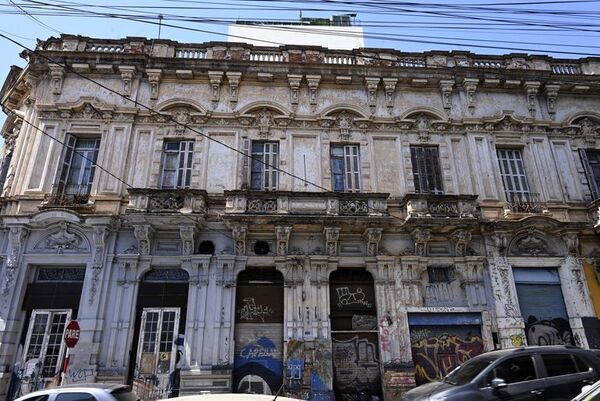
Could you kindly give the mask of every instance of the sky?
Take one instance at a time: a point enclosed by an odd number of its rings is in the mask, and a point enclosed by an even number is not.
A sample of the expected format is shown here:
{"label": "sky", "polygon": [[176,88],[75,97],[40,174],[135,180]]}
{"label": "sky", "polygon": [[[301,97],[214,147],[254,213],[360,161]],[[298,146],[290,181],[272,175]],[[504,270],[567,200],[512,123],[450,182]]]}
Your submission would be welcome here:
{"label": "sky", "polygon": [[[6,35],[30,48],[35,46],[36,40],[67,33],[100,38],[123,38],[127,36],[158,37],[189,43],[212,41],[226,41],[227,24],[238,19],[298,20],[300,16],[327,18],[336,14],[356,14],[355,22],[364,27],[366,47],[389,48],[413,52],[432,50],[467,50],[481,54],[504,54],[513,53],[546,54],[559,58],[600,57],[600,0],[538,0],[528,1],[502,0],[462,0],[443,3],[435,0],[415,1],[360,0],[264,1],[237,0],[207,1],[178,0],[0,0],[0,34]],[[13,64],[24,66],[26,61],[18,57],[23,48],[0,37],[0,75],[4,78]]]}

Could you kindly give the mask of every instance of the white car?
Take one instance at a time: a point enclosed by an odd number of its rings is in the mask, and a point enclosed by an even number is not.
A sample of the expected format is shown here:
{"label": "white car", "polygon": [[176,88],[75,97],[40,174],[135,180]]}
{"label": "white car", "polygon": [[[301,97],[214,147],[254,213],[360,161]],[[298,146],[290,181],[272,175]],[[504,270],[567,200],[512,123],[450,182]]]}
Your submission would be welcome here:
{"label": "white car", "polygon": [[140,398],[132,390],[130,386],[119,384],[90,384],[86,383],[81,385],[69,385],[33,392],[19,398],[13,401],[140,401]]}
{"label": "white car", "polygon": [[581,393],[571,401],[600,401],[600,380],[589,386],[584,386]]}

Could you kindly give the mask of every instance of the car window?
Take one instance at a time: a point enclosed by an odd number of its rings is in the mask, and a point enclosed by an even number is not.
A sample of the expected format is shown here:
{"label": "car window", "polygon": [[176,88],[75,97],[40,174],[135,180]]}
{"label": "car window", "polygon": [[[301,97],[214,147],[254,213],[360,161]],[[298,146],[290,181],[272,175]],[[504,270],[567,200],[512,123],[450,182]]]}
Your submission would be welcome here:
{"label": "car window", "polygon": [[96,401],[95,397],[89,393],[83,392],[74,392],[70,393],[63,393],[57,394],[55,401]]}
{"label": "car window", "polygon": [[547,374],[549,377],[565,375],[577,373],[578,371],[575,361],[570,354],[543,354],[541,356],[545,366]]}
{"label": "car window", "polygon": [[588,362],[582,358],[578,356],[574,355],[575,362],[579,372],[587,372],[592,370],[592,366],[589,366]]}
{"label": "car window", "polygon": [[504,379],[507,384],[516,383],[536,379],[537,377],[533,360],[531,356],[522,356],[518,357],[512,358],[502,362],[493,370],[493,377]]}
{"label": "car window", "polygon": [[38,395],[25,398],[21,401],[47,401],[49,397],[49,395],[45,394],[47,395]]}
{"label": "car window", "polygon": [[487,357],[478,357],[467,361],[452,371],[444,378],[444,382],[454,385],[462,385],[471,381],[493,362],[496,360],[496,357]]}

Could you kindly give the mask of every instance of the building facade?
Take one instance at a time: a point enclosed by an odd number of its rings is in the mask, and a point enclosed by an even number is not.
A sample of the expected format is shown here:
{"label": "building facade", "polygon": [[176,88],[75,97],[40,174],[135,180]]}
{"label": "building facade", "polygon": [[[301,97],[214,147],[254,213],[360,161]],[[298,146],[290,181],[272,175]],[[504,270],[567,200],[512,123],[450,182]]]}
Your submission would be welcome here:
{"label": "building facade", "polygon": [[[237,43],[182,44],[166,40],[105,40],[66,35],[40,42],[35,52],[26,52],[28,66],[11,70],[0,97],[6,114],[1,227],[0,394],[27,392],[34,386],[95,381],[132,383],[145,400],[203,391],[276,393],[283,385],[284,392],[311,399],[352,400],[374,395],[388,401],[418,384],[436,380],[463,361],[490,349],[539,344],[567,344],[598,348],[599,285],[597,276],[600,170],[599,59],[562,60],[528,55],[482,56],[464,52],[403,53],[387,49],[343,51],[297,47],[261,48]],[[62,378],[60,373],[66,350],[61,337],[67,321],[77,319],[82,331]]]}

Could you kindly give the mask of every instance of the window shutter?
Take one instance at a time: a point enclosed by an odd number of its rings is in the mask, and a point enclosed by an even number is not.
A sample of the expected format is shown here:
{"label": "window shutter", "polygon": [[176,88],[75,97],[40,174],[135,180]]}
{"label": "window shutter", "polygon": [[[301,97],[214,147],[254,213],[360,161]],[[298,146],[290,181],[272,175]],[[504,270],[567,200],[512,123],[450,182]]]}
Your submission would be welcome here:
{"label": "window shutter", "polygon": [[74,150],[76,143],[76,138],[68,133],[64,141],[65,145],[61,162],[61,169],[53,191],[55,193],[60,194],[64,193],[65,188],[73,158]]}
{"label": "window shutter", "polygon": [[251,158],[249,146],[250,141],[246,138],[242,138],[242,148],[243,152],[242,159],[242,189],[248,188],[248,183],[250,174],[249,169],[249,165]]}
{"label": "window shutter", "polygon": [[356,192],[360,191],[360,169],[359,150],[358,145],[345,145],[344,148],[345,170],[346,178],[346,190],[349,192]]}
{"label": "window shutter", "polygon": [[588,182],[588,186],[590,190],[593,199],[598,199],[600,196],[594,175],[585,149],[579,149],[579,153],[585,173]]}

